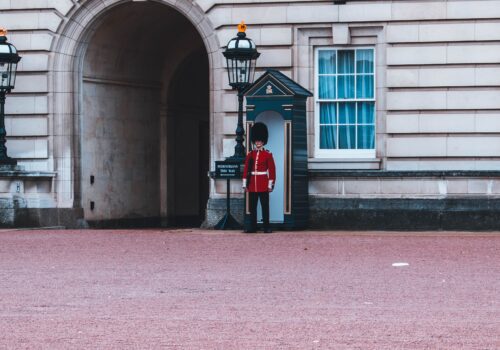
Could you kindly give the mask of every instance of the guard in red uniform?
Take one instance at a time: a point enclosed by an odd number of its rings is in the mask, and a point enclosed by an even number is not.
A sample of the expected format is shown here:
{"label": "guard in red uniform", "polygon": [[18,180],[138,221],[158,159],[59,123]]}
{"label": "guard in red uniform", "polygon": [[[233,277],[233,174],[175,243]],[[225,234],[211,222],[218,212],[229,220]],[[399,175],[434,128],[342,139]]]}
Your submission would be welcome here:
{"label": "guard in red uniform", "polygon": [[260,199],[262,209],[263,227],[265,233],[272,233],[269,224],[269,193],[273,191],[275,183],[276,177],[275,165],[272,153],[262,147],[268,142],[268,131],[267,127],[264,123],[258,122],[253,125],[251,132],[251,142],[255,145],[255,149],[249,152],[246,157],[243,175],[243,188],[248,192],[250,208],[251,222],[251,226],[245,228],[245,233],[252,233],[256,232],[257,224],[257,201]]}

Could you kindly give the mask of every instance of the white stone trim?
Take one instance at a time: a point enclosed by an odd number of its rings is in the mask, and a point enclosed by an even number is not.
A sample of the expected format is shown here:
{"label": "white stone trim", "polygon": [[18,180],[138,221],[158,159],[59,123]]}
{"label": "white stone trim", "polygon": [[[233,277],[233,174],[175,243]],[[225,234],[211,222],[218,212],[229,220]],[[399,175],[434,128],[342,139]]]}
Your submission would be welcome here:
{"label": "white stone trim", "polygon": [[[370,168],[373,164],[369,165],[359,162],[359,168],[354,168],[355,164],[348,160],[353,157],[379,159],[383,160],[385,156],[385,142],[386,138],[385,129],[385,112],[386,105],[385,96],[386,88],[385,84],[386,64],[386,51],[385,28],[381,23],[376,24],[344,24],[343,35],[341,42],[345,42],[347,29],[352,47],[374,47],[376,60],[375,75],[381,79],[375,78],[376,112],[376,138],[375,143],[377,147],[376,152],[369,152],[355,155],[347,153],[338,159],[340,163],[344,157],[347,162],[345,166],[350,169],[363,169]],[[333,26],[317,25],[295,27],[294,55],[294,75],[298,83],[307,88],[315,94],[316,90],[315,83],[315,50],[319,47],[331,47],[339,43],[333,37]],[[308,101],[307,108],[309,158],[314,159],[318,157],[316,150],[316,144],[315,99],[311,97]],[[323,154],[320,158],[332,159],[332,154]],[[319,162],[326,165],[326,169],[331,169],[331,165]]]}
{"label": "white stone trim", "polygon": [[341,159],[337,158],[309,158],[308,161],[308,169],[311,170],[380,170],[381,160],[377,158],[345,158]]}

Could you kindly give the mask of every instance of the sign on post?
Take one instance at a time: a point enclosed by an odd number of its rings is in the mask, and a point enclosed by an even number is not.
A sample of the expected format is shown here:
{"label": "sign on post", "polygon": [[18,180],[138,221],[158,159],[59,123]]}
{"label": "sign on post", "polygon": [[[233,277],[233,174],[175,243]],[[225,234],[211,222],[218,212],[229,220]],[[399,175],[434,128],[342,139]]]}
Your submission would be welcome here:
{"label": "sign on post", "polygon": [[215,162],[216,168],[216,172],[215,177],[220,179],[224,179],[241,178],[241,164],[237,163],[233,163],[224,161],[217,161]]}
{"label": "sign on post", "polygon": [[226,200],[226,213],[224,217],[219,221],[215,227],[215,229],[223,230],[232,229],[240,229],[241,225],[233,218],[230,212],[230,179],[241,179],[241,168],[242,164],[238,162],[224,161],[215,161],[215,179],[226,179],[227,186],[226,193],[227,193]]}

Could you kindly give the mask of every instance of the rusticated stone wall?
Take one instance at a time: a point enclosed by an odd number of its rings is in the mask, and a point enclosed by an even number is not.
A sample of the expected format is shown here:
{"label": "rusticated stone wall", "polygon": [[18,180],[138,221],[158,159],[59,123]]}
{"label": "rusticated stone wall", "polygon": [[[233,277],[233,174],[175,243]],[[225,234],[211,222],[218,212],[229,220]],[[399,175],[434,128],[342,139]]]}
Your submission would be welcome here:
{"label": "rusticated stone wall", "polygon": [[[315,47],[359,45],[374,47],[376,54],[377,142],[376,159],[346,159],[318,158],[315,149],[315,103],[312,97],[308,103],[308,125],[310,169],[315,172],[344,170],[421,171],[486,171],[499,169],[500,163],[500,44],[500,0],[415,0],[347,1],[343,6],[323,1],[305,1],[145,0],[136,4],[152,2],[172,8],[189,21],[200,37],[208,56],[210,81],[209,88],[210,164],[232,154],[237,116],[237,97],[228,86],[221,49],[235,33],[235,25],[244,19],[248,25],[248,34],[256,43],[262,55],[258,62],[258,75],[267,67],[279,69],[314,93],[314,51]],[[50,186],[40,186],[42,192],[20,192],[20,197],[41,198],[55,208],[82,208],[82,167],[81,120],[86,103],[82,86],[84,57],[94,32],[114,8],[130,1],[114,0],[36,0],[30,1],[0,0],[0,25],[9,29],[9,41],[16,45],[22,56],[16,88],[7,98],[8,155],[17,158],[26,171],[53,173],[52,177],[40,177],[41,184],[50,181]],[[439,176],[416,180],[414,176],[399,179],[353,178],[344,181],[334,177],[310,178],[311,198],[426,198],[465,197],[494,198],[497,194],[498,177],[485,178],[467,177],[446,181]],[[210,198],[224,198],[226,184],[222,181],[210,181]],[[141,38],[154,46],[165,39],[149,35]],[[13,194],[11,185],[2,187],[1,198],[11,198]],[[159,179],[165,178],[169,172],[160,160]],[[233,182],[234,197],[242,197],[239,182]],[[159,184],[160,197],[167,198],[168,186]],[[167,212],[167,199],[160,203],[161,216]],[[160,23],[149,32],[162,31]],[[37,207],[37,201],[32,199],[30,205]]]}

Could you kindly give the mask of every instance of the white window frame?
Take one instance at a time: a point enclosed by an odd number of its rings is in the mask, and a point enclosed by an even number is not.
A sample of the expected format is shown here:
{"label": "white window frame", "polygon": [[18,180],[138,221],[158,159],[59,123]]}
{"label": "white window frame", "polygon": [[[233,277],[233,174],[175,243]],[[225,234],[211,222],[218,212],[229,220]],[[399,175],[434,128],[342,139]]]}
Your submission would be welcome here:
{"label": "white window frame", "polygon": [[[315,132],[315,158],[376,158],[377,139],[377,81],[376,48],[373,46],[330,46],[328,47],[316,47],[314,53],[314,97],[315,101],[314,116],[315,124],[314,128]],[[320,112],[319,89],[319,52],[324,51],[355,50],[355,73],[355,82],[354,91],[356,91],[356,75],[357,71],[356,64],[356,50],[361,50],[363,49],[369,49],[373,50],[374,64],[374,99],[341,99],[321,100],[321,102],[333,102],[337,103],[342,102],[360,102],[367,101],[375,103],[374,112],[375,129],[374,132],[375,137],[374,144],[374,149],[320,149]]]}

